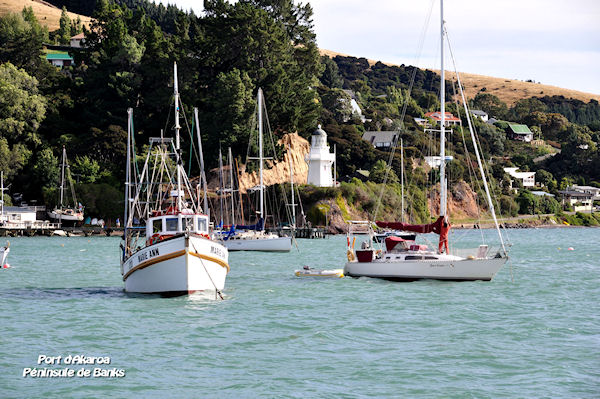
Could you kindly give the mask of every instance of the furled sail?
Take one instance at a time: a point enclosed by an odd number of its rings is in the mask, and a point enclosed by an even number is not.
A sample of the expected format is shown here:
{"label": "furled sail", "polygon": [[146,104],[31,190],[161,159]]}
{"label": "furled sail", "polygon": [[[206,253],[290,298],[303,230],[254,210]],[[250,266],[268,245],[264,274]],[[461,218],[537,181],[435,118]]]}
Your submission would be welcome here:
{"label": "furled sail", "polygon": [[451,226],[444,216],[440,216],[436,221],[430,224],[416,225],[412,225],[407,223],[397,222],[389,222],[377,221],[376,223],[378,227],[421,233],[429,233],[433,232],[440,235],[439,244],[439,253],[443,252],[443,247],[448,254],[448,233],[451,227]]}

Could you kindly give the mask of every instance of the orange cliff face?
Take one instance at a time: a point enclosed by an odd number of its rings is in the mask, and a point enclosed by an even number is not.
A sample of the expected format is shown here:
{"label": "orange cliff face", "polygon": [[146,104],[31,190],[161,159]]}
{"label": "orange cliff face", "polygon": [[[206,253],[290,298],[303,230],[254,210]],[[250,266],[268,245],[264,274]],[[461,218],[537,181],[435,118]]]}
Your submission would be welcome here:
{"label": "orange cliff face", "polygon": [[[292,165],[294,176],[294,182],[300,184],[306,184],[308,175],[308,165],[305,160],[305,156],[309,153],[310,145],[308,141],[300,136],[296,133],[287,133],[277,142],[286,148],[283,159],[279,161],[265,160],[263,174],[263,179],[265,186],[290,182],[290,159]],[[240,170],[238,178],[240,191],[245,194],[248,189],[259,185],[259,176],[258,172],[257,161],[252,161],[256,165],[254,172],[246,173],[246,165],[240,164],[239,167]],[[219,183],[218,178],[218,168],[210,171],[212,176],[208,185],[210,190],[218,188]],[[269,152],[265,151],[265,157],[269,157]],[[223,168],[228,170],[226,166]]]}
{"label": "orange cliff face", "polygon": [[[269,160],[265,161],[265,168],[263,172],[263,180],[266,187],[274,184],[290,182],[290,158],[294,174],[294,182],[302,184],[306,184],[308,173],[308,165],[304,158],[309,151],[310,145],[308,141],[300,136],[296,133],[287,133],[277,143],[289,149],[284,154],[283,161],[273,161]],[[246,174],[245,165],[240,166],[239,186],[242,193],[246,192],[250,188],[259,185],[259,175],[258,170]]]}

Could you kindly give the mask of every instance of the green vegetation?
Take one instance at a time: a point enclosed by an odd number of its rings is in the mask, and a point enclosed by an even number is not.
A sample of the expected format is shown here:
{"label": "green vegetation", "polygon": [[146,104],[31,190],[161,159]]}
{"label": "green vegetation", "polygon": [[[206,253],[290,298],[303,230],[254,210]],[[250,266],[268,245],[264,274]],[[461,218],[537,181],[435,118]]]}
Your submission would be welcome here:
{"label": "green vegetation", "polygon": [[[413,121],[440,107],[437,92],[440,86],[438,74],[408,66],[388,66],[380,62],[370,65],[365,58],[319,56],[310,5],[287,0],[206,0],[203,16],[144,0],[95,1],[51,0],[57,7],[64,7],[59,30],[50,33],[37,22],[31,8],[0,18],[0,164],[8,183],[24,194],[25,199],[44,199],[49,206],[54,200],[61,146],[67,147],[78,194],[90,215],[115,219],[121,212],[119,201],[124,173],[127,107],[134,108],[135,139],[140,151],[149,138],[173,126],[168,119],[172,93],[172,64],[179,63],[179,89],[185,104],[182,124],[192,125],[192,107],[198,107],[207,167],[217,166],[217,148],[231,146],[234,154],[246,154],[250,133],[255,127],[256,88],[263,87],[271,127],[276,137],[295,131],[307,139],[320,123],[337,149],[338,181],[345,182],[337,189],[302,188],[302,197],[319,221],[318,203],[326,200],[340,208],[344,218],[355,213],[372,214],[381,199],[380,217],[400,217],[399,179],[402,161],[397,150],[388,169],[389,152],[377,149],[361,138],[366,130],[396,130],[403,140],[408,219],[417,222],[430,220],[425,185],[436,181],[436,173],[423,164],[423,157],[435,154],[438,140]],[[473,108],[482,109],[501,121],[493,125],[474,119],[484,157],[491,163],[494,191],[500,195],[500,207],[506,214],[556,212],[556,200],[534,198],[524,191],[516,198],[502,169],[507,165],[537,172],[544,189],[554,194],[568,182],[600,186],[600,108],[597,102],[584,103],[558,97],[524,99],[509,107],[491,94],[481,92],[471,101]],[[85,34],[86,47],[69,51],[75,64],[58,69],[46,62],[44,43],[68,43],[69,37],[81,31],[81,21],[70,21],[66,10],[93,16],[95,22]],[[471,144],[464,143],[461,127],[448,136],[448,152],[455,158],[448,166],[450,186],[473,179],[474,174]],[[527,124],[543,143],[537,147],[506,139],[506,121]],[[367,183],[352,178],[358,169],[371,172]],[[184,159],[189,159],[190,139],[183,136]],[[453,103],[447,103],[447,109],[467,121]],[[454,94],[452,82],[446,84],[448,99]],[[561,152],[540,162],[536,157],[557,152]],[[388,184],[381,195],[381,184],[388,173]],[[362,116],[354,112],[353,101],[362,109]],[[198,174],[197,165],[191,166],[191,175]],[[413,90],[408,90],[414,76]]]}

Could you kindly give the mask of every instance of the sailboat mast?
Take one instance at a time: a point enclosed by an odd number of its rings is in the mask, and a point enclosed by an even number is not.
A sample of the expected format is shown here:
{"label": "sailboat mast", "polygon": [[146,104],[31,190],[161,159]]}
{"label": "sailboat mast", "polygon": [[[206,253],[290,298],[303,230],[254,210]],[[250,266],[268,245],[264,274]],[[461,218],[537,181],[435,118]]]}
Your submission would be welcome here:
{"label": "sailboat mast", "polygon": [[60,197],[60,209],[62,210],[63,205],[64,191],[64,187],[65,169],[66,155],[66,151],[65,146],[63,146],[62,163],[61,176]]}
{"label": "sailboat mast", "polygon": [[264,198],[263,175],[263,121],[262,108],[263,102],[262,97],[263,93],[261,87],[258,90],[258,115],[259,137],[259,173],[260,211],[260,216],[263,220],[263,231],[264,229]]}
{"label": "sailboat mast", "polygon": [[123,221],[124,231],[124,236],[125,244],[123,250],[123,255],[122,259],[125,260],[126,252],[129,245],[128,232],[128,224],[130,201],[131,165],[131,156],[132,148],[131,150],[132,122],[132,117],[133,109],[128,107],[128,118],[127,141],[126,169],[125,180],[125,198],[124,217]]}
{"label": "sailboat mast", "polygon": [[4,192],[3,175],[3,171],[0,171],[0,182],[1,186],[0,190],[1,194],[0,205],[0,222],[3,222],[4,220]]}
{"label": "sailboat mast", "polygon": [[235,225],[234,198],[234,193],[233,172],[233,160],[232,156],[231,147],[228,147],[228,153],[229,175],[230,179],[231,199],[231,226]]}
{"label": "sailboat mast", "polygon": [[174,61],[174,109],[175,127],[175,131],[176,141],[175,146],[177,161],[177,210],[182,211],[181,184],[181,165],[180,140],[180,129],[181,127],[179,121],[179,95],[178,88],[177,65]]}
{"label": "sailboat mast", "polygon": [[223,167],[222,154],[221,147],[219,147],[219,189],[220,193],[219,197],[220,209],[220,223],[222,229],[224,222],[224,184]]}
{"label": "sailboat mast", "polygon": [[198,113],[198,109],[194,107],[194,113],[197,132],[197,137],[199,152],[201,175],[201,183],[203,187],[203,212],[208,215],[210,221],[210,216],[207,199],[207,186],[205,169],[204,165],[202,144],[201,140],[199,122]]}
{"label": "sailboat mast", "polygon": [[400,221],[404,222],[404,214],[405,210],[404,197],[404,167],[403,146],[403,140],[401,137],[400,141],[401,157],[401,217]]}
{"label": "sailboat mast", "polygon": [[292,219],[292,227],[295,231],[296,225],[296,218],[295,203],[294,182],[294,176],[292,163],[291,150],[291,146],[288,146],[288,151],[289,157],[288,157],[290,169],[291,194]]}
{"label": "sailboat mast", "polygon": [[446,216],[447,198],[447,183],[445,173],[445,82],[444,59],[444,23],[443,4],[443,0],[440,0],[440,25],[441,45],[440,47],[441,67],[440,95],[441,111],[440,143],[440,216]]}

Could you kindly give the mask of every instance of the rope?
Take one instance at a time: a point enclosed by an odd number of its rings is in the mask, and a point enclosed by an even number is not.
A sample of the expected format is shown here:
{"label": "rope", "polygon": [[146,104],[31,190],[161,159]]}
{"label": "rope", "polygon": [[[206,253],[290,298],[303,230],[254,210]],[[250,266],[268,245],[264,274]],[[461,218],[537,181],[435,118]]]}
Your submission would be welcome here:
{"label": "rope", "polygon": [[[215,289],[216,294],[215,295],[215,299],[218,299],[218,297],[223,300],[224,298],[221,292],[216,286],[211,276],[203,262],[202,258],[199,258],[202,265],[213,286]],[[196,253],[200,253],[192,242],[190,241]]]}

